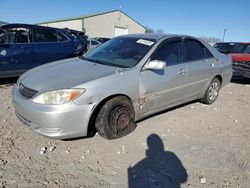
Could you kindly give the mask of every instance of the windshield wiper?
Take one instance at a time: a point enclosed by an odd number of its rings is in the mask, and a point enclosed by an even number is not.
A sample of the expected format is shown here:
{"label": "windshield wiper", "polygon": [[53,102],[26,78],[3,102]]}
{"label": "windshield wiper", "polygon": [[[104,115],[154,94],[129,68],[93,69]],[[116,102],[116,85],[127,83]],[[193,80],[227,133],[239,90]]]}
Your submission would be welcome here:
{"label": "windshield wiper", "polygon": [[123,68],[129,68],[131,67],[123,65],[115,64],[111,63],[102,61],[98,59],[96,59],[88,58],[83,56],[81,57],[84,61],[85,60],[96,63],[105,65],[109,66],[113,66]]}
{"label": "windshield wiper", "polygon": [[88,61],[100,64],[104,64],[105,66],[106,62],[104,62],[98,59],[94,59],[85,57],[83,57],[83,59]]}

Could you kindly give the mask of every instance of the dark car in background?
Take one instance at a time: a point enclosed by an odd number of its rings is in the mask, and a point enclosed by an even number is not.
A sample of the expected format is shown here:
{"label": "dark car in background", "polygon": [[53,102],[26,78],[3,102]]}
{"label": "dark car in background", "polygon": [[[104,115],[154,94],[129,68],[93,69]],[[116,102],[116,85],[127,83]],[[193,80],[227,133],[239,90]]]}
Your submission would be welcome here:
{"label": "dark car in background", "polygon": [[237,45],[234,49],[230,55],[231,55],[233,62],[233,68],[234,76],[242,76],[246,78],[250,78],[250,42],[248,43],[241,43]]}
{"label": "dark car in background", "polygon": [[71,29],[65,28],[65,30],[66,30],[68,34],[77,39],[80,41],[81,45],[78,46],[79,50],[80,48],[81,50],[79,53],[79,55],[82,55],[87,52],[88,48],[88,40],[87,42],[88,37],[85,34],[85,30],[83,31],[79,31]]}
{"label": "dark car in background", "polygon": [[67,58],[75,56],[80,55],[83,49],[83,46],[81,41],[75,37],[71,36],[66,30],[34,25],[24,24],[8,24],[0,26],[0,77],[4,77],[19,76],[24,72],[34,67],[50,62]]}
{"label": "dark car in background", "polygon": [[94,38],[89,38],[87,39],[88,45],[88,51],[90,51],[94,49],[100,45],[102,44],[102,43]]}
{"label": "dark car in background", "polygon": [[103,43],[104,43],[110,40],[110,38],[102,37],[96,37],[95,39],[100,42]]}
{"label": "dark car in background", "polygon": [[232,51],[239,43],[235,42],[218,42],[220,43],[216,43],[212,46],[217,49],[220,53],[227,54],[231,53]]}

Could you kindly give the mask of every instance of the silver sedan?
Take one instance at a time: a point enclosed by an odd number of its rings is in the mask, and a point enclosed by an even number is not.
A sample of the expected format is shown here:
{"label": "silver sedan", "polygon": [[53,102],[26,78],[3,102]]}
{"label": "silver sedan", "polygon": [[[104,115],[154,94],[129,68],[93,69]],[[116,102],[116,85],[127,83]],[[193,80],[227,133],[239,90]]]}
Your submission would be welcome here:
{"label": "silver sedan", "polygon": [[221,87],[230,82],[232,75],[232,63],[230,57],[219,53],[214,48],[202,41],[193,37],[176,35],[140,34],[115,37],[82,57],[67,59],[51,63],[32,69],[21,76],[12,91],[12,97],[17,117],[29,128],[42,135],[53,138],[62,139],[85,136],[94,129],[104,138],[111,139],[122,137],[135,129],[136,121],[157,112],[197,99],[206,104],[212,104],[217,98]]}

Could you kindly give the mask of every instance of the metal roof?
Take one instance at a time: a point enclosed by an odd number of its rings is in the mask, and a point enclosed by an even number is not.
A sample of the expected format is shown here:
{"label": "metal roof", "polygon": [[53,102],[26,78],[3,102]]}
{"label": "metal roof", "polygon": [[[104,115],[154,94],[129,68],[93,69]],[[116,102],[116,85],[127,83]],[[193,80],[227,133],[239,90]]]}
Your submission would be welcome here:
{"label": "metal roof", "polygon": [[114,11],[109,11],[100,13],[85,15],[74,17],[67,18],[61,19],[51,20],[44,22],[36,23],[39,24],[45,24],[59,22],[66,21],[77,20],[84,19],[96,16],[99,16],[105,14],[116,12],[118,12],[118,11],[122,13],[134,21],[141,26],[146,29],[147,28],[132,18],[122,11],[120,10],[112,10]]}
{"label": "metal roof", "polygon": [[1,28],[4,29],[20,28],[30,28],[28,29],[35,28],[44,28],[48,29],[49,28],[55,30],[59,30],[64,32],[67,30],[63,29],[50,27],[44,26],[42,26],[31,24],[15,23],[11,23],[13,24],[7,24],[1,25]]}

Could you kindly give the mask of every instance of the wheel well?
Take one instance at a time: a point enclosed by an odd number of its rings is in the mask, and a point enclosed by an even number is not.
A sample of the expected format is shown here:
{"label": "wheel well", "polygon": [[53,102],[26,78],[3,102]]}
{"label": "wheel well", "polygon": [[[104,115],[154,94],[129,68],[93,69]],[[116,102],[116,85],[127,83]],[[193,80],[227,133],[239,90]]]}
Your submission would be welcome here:
{"label": "wheel well", "polygon": [[222,79],[221,75],[218,75],[214,77],[218,78],[222,85]]}
{"label": "wheel well", "polygon": [[127,98],[131,101],[132,104],[131,98],[126,95],[122,94],[114,94],[116,95],[112,95],[108,97],[107,97],[100,102],[95,106],[93,111],[89,120],[88,127],[88,136],[94,136],[93,134],[97,133],[96,132],[95,124],[95,120],[101,108],[105,103],[111,99],[119,96],[123,96]]}

